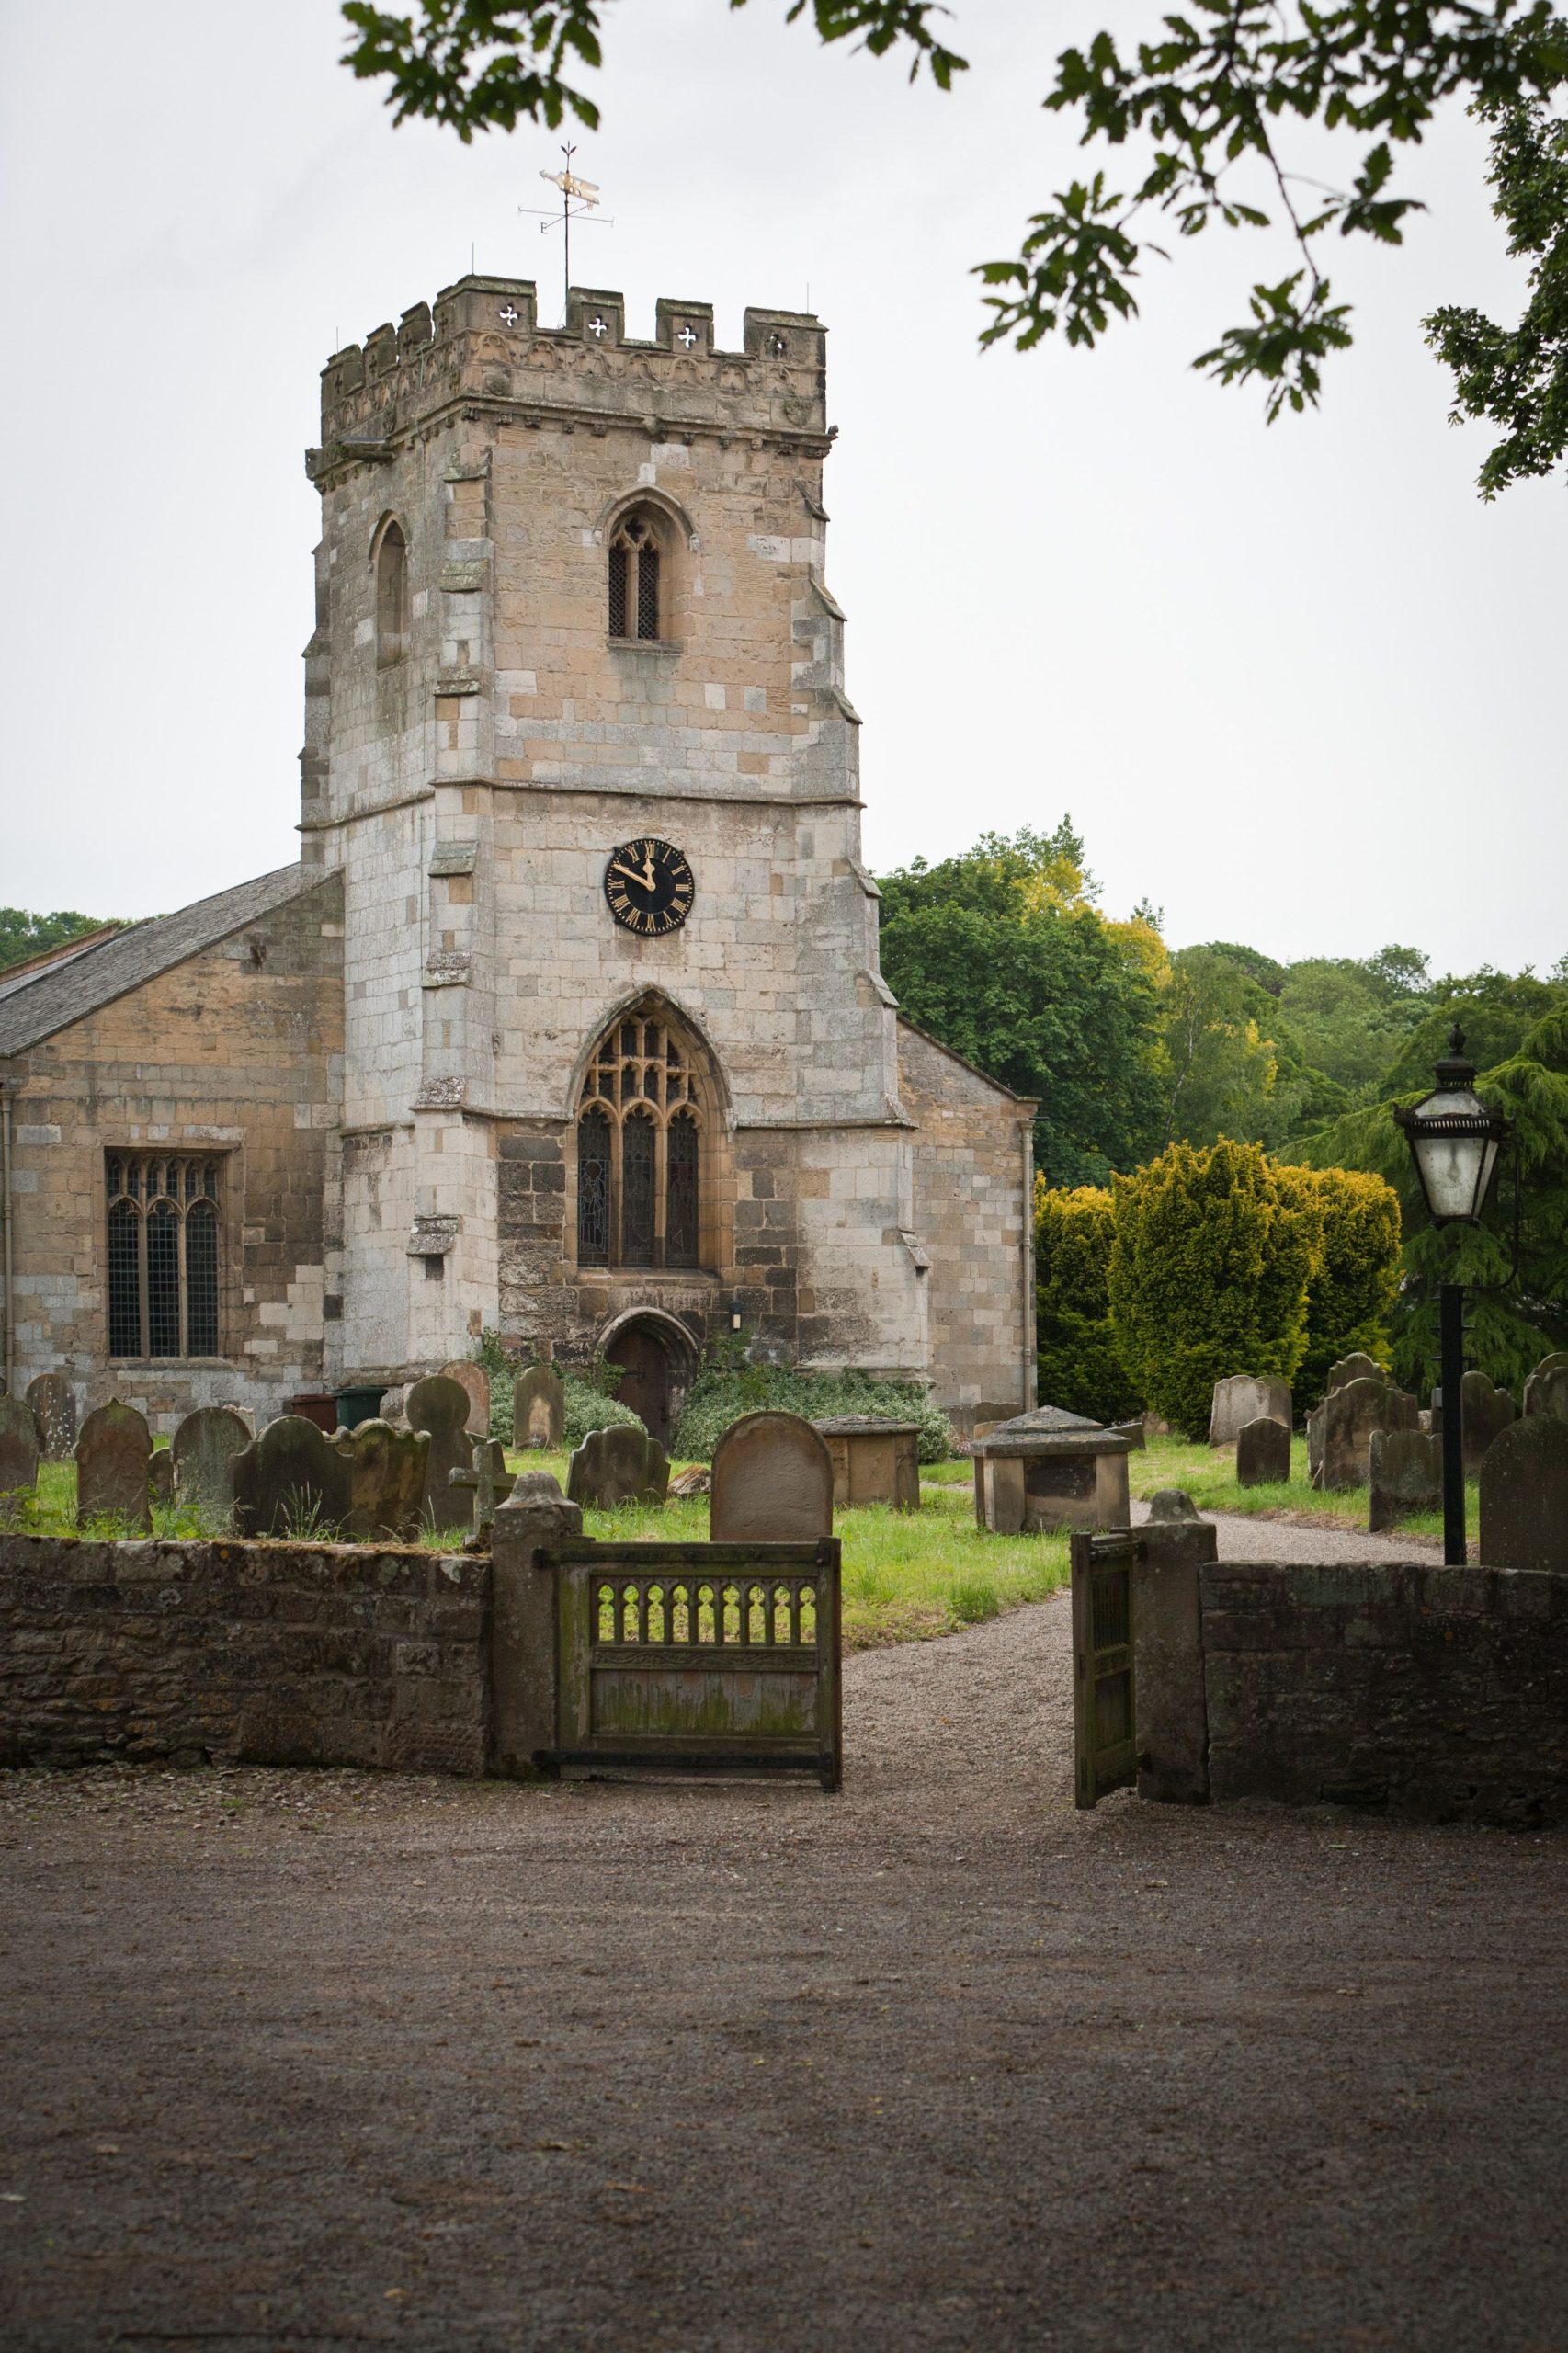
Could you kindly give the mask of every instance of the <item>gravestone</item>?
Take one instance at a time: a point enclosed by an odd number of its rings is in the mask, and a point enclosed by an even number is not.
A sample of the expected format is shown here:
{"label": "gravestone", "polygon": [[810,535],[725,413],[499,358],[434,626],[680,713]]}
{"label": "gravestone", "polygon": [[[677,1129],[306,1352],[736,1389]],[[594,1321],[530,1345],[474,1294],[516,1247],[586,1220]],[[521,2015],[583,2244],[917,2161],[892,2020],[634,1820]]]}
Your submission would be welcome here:
{"label": "gravestone", "polygon": [[514,1388],[514,1447],[558,1450],[564,1441],[565,1396],[563,1378],[552,1365],[534,1365],[517,1375]]}
{"label": "gravestone", "polygon": [[377,1417],[393,1427],[406,1427],[405,1408],[410,1384],[405,1383],[385,1390],[382,1393]]}
{"label": "gravestone", "polygon": [[921,1508],[918,1460],[919,1426],[913,1422],[854,1415],[817,1419],[813,1425],[827,1442],[835,1469],[835,1508],[878,1504],[906,1511]]}
{"label": "gravestone", "polygon": [[430,1437],[421,1517],[437,1529],[467,1529],[472,1516],[470,1497],[449,1484],[452,1470],[468,1471],[472,1466],[472,1440],[466,1428],[472,1403],[467,1390],[449,1377],[438,1374],[420,1380],[409,1388],[404,1411],[410,1429],[425,1431]]}
{"label": "gravestone", "polygon": [[591,1432],[570,1458],[566,1498],[574,1504],[602,1510],[634,1502],[663,1506],[668,1494],[669,1464],[663,1449],[641,1428],[621,1424]]}
{"label": "gravestone", "polygon": [[472,1535],[468,1541],[483,1543],[492,1531],[495,1509],[509,1497],[517,1483],[506,1468],[503,1442],[486,1438],[472,1441],[472,1468],[468,1471],[454,1470],[449,1475],[450,1486],[472,1495]]}
{"label": "gravestone", "polygon": [[1247,1487],[1288,1482],[1290,1474],[1291,1431],[1288,1424],[1267,1415],[1246,1422],[1237,1434],[1235,1468],[1238,1486]]}
{"label": "gravestone", "polygon": [[1395,1526],[1413,1514],[1442,1509],[1442,1438],[1419,1430],[1374,1430],[1369,1443],[1369,1532],[1377,1532]]}
{"label": "gravestone", "polygon": [[175,1470],[172,1451],[168,1447],[153,1449],[149,1461],[148,1470],[149,1505],[153,1507],[172,1507],[175,1501]]}
{"label": "gravestone", "polygon": [[301,1416],[284,1416],[267,1425],[256,1440],[233,1459],[235,1529],[244,1536],[293,1535],[302,1540],[333,1540],[349,1520],[352,1507],[352,1465],[315,1423]]}
{"label": "gravestone", "polygon": [[1358,1379],[1389,1379],[1387,1370],[1363,1352],[1354,1352],[1330,1368],[1325,1386],[1325,1396]]}
{"label": "gravestone", "polygon": [[1209,1443],[1212,1448],[1235,1443],[1243,1427],[1255,1420],[1267,1418],[1282,1424],[1289,1432],[1292,1422],[1292,1404],[1289,1383],[1278,1377],[1237,1375],[1217,1381],[1213,1387]]}
{"label": "gravestone", "polygon": [[0,1393],[0,1497],[35,1488],[42,1447],[38,1417],[33,1404],[28,1399]]}
{"label": "gravestone", "polygon": [[37,1416],[43,1458],[51,1461],[65,1461],[71,1460],[78,1429],[74,1385],[61,1373],[40,1374],[28,1386],[27,1398]]}
{"label": "gravestone", "polygon": [[670,1482],[667,1497],[672,1500],[687,1500],[710,1495],[711,1491],[711,1473],[706,1465],[691,1465]]}
{"label": "gravestone", "polygon": [[198,1512],[205,1519],[225,1524],[232,1518],[234,1499],[233,1467],[234,1458],[252,1442],[252,1432],[244,1418],[233,1407],[212,1406],[198,1408],[181,1420],[170,1446],[176,1493],[180,1502]]}
{"label": "gravestone", "polygon": [[425,1492],[429,1439],[421,1432],[394,1427],[375,1417],[357,1426],[353,1432],[338,1434],[333,1444],[350,1467],[350,1497],[347,1531],[358,1540],[412,1542],[418,1535]]}
{"label": "gravestone", "polygon": [[488,1438],[490,1432],[491,1401],[489,1375],[483,1366],[472,1359],[449,1361],[441,1368],[440,1377],[453,1380],[465,1390],[470,1401],[470,1409],[466,1426],[468,1433],[472,1438]]}
{"label": "gravestone", "polygon": [[1480,1479],[1480,1563],[1484,1568],[1568,1572],[1568,1425],[1546,1415],[1519,1420],[1498,1434],[1483,1465]]}
{"label": "gravestone", "polygon": [[833,1464],[826,1443],[807,1420],[788,1412],[769,1410],[743,1416],[723,1432],[712,1461],[710,1538],[713,1541],[809,1541],[832,1534]]}
{"label": "gravestone", "polygon": [[150,1533],[149,1492],[149,1461],[153,1450],[149,1427],[140,1411],[113,1400],[86,1415],[74,1450],[77,1468],[77,1520],[79,1528],[96,1518],[110,1516],[125,1521],[141,1533]]}
{"label": "gravestone", "polygon": [[1320,1462],[1312,1484],[1322,1492],[1341,1492],[1367,1483],[1369,1446],[1373,1430],[1418,1429],[1417,1403],[1384,1376],[1358,1378],[1330,1392],[1324,1404]]}
{"label": "gravestone", "polygon": [[1174,1488],[1157,1491],[1150,1503],[1147,1519],[1151,1524],[1165,1525],[1199,1521],[1202,1516],[1192,1498],[1185,1491]]}
{"label": "gravestone", "polygon": [[1470,1370],[1463,1375],[1461,1389],[1463,1464],[1467,1478],[1478,1476],[1483,1461],[1494,1440],[1517,1418],[1517,1408],[1511,1393],[1497,1389],[1484,1371]]}
{"label": "gravestone", "polygon": [[1524,1411],[1526,1416],[1545,1415],[1568,1423],[1568,1354],[1560,1353],[1547,1357],[1526,1380]]}

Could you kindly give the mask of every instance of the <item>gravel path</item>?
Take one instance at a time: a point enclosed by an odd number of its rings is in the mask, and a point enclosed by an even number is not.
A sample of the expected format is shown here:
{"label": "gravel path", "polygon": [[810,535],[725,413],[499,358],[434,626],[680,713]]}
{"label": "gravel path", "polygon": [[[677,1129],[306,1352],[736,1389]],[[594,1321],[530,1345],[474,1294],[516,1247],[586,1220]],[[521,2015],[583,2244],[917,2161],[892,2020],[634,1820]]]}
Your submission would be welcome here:
{"label": "gravel path", "polygon": [[[1441,1564],[1441,1545],[1433,1540],[1381,1535],[1245,1515],[1205,1512],[1217,1529],[1219,1558],[1223,1562],[1259,1563],[1292,1563],[1306,1566],[1360,1562],[1403,1562],[1430,1566]],[[1140,1525],[1148,1518],[1148,1503],[1133,1501],[1132,1522]]]}
{"label": "gravel path", "polygon": [[449,2353],[867,2353],[1019,2347],[1558,2353],[1568,2342],[1561,2089],[1568,2005],[1563,1840],[1317,1813],[1154,1808],[1120,1792],[1089,1815],[1071,1807],[1068,1608],[1061,1597],[946,1641],[858,1655],[846,1665],[846,1789],[500,1785],[268,1770],[0,1775],[0,1930],[8,2027],[0,2174],[0,2335],[9,2353],[219,2345],[230,2353],[391,2346]]}

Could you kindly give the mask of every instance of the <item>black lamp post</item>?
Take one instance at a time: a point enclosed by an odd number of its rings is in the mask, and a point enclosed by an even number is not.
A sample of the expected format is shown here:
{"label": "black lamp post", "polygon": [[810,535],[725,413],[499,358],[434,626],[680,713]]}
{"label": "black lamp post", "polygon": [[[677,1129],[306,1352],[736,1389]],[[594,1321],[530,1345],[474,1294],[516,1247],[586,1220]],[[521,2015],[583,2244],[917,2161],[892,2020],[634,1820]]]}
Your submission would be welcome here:
{"label": "black lamp post", "polygon": [[[1506,1117],[1489,1108],[1473,1092],[1475,1068],[1464,1058],[1462,1032],[1456,1023],[1450,1033],[1448,1056],[1436,1065],[1437,1089],[1409,1109],[1395,1109],[1394,1118],[1405,1134],[1429,1215],[1435,1225],[1479,1225],[1501,1146],[1513,1129]],[[1462,1420],[1462,1382],[1464,1369],[1463,1290],[1457,1283],[1439,1286],[1445,1563],[1462,1565],[1467,1559]]]}

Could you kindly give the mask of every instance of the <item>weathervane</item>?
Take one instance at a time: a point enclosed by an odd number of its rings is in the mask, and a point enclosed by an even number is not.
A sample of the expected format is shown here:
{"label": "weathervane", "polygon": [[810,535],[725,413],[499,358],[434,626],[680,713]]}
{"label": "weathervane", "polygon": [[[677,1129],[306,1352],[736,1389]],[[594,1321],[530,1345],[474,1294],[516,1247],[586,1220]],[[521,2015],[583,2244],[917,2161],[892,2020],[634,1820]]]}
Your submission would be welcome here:
{"label": "weathervane", "polygon": [[[585,218],[596,212],[599,200],[598,185],[575,176],[570,165],[576,148],[572,143],[563,143],[562,149],[566,166],[558,174],[541,170],[540,176],[562,191],[561,211],[519,206],[519,213],[540,218],[540,234],[548,233],[559,223],[563,236],[563,296],[562,324],[566,320],[566,306],[570,285],[570,230],[573,221]],[[614,227],[613,218],[605,218],[590,224]]]}

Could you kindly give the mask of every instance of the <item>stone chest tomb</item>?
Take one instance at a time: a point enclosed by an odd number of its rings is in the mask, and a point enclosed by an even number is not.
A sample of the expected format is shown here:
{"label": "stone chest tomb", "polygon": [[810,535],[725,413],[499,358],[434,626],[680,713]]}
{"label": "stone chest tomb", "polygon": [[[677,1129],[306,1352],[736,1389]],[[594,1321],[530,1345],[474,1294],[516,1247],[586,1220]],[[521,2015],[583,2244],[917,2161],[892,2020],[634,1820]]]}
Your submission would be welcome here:
{"label": "stone chest tomb", "polygon": [[1124,1434],[1049,1404],[1001,1423],[973,1443],[976,1524],[991,1533],[1125,1528],[1130,1518],[1128,1461],[1132,1443]]}

